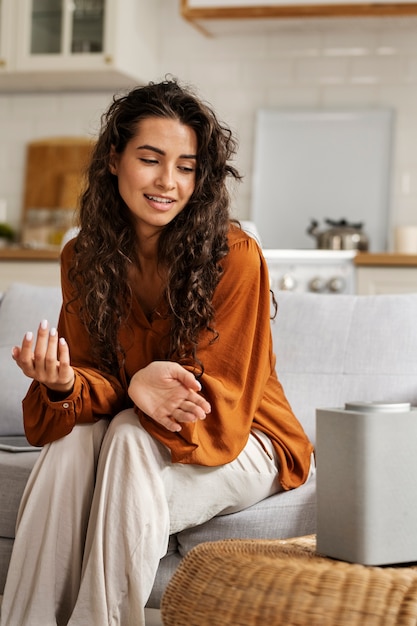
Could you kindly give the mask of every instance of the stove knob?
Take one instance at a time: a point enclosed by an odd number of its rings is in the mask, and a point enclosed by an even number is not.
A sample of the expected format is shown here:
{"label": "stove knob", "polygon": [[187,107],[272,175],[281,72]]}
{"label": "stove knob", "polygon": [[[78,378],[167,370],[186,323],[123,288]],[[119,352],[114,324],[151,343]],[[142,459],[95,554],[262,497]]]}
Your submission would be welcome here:
{"label": "stove knob", "polygon": [[326,283],[325,282],[322,278],[318,277],[314,277],[309,281],[308,286],[309,290],[313,292],[319,293],[324,291],[326,287]]}
{"label": "stove knob", "polygon": [[344,278],[340,276],[335,276],[328,281],[327,286],[329,290],[333,293],[339,293],[343,292],[346,286],[346,282]]}
{"label": "stove knob", "polygon": [[295,278],[290,274],[284,274],[281,279],[279,283],[279,288],[280,290],[293,291],[296,287],[297,284]]}

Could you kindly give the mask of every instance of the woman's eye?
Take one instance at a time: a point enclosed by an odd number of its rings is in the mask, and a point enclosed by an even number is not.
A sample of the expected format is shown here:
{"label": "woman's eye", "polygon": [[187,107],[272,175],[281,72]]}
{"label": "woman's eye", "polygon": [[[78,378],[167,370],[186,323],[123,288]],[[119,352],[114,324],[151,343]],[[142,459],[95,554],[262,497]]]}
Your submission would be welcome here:
{"label": "woman's eye", "polygon": [[184,172],[189,173],[191,173],[195,171],[195,168],[194,168],[190,166],[179,166],[179,169]]}
{"label": "woman's eye", "polygon": [[146,164],[152,164],[150,165],[156,164],[159,162],[155,159],[151,159],[141,158],[140,161]]}

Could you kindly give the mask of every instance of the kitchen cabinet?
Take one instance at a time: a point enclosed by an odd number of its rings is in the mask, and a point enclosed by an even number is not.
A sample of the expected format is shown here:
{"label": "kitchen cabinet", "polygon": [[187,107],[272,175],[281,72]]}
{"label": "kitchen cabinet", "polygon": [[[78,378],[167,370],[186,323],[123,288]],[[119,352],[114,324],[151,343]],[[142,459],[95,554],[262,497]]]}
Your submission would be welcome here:
{"label": "kitchen cabinet", "polygon": [[393,0],[380,0],[374,3],[361,0],[328,0],[324,2],[320,0],[262,0],[258,2],[254,0],[181,0],[181,12],[184,18],[189,21],[205,34],[213,35],[225,32],[225,21],[230,22],[227,32],[243,30],[249,20],[252,28],[255,23],[262,24],[269,30],[271,18],[288,18],[361,16],[404,15],[417,13],[417,3],[412,0],[405,0],[400,2]]}
{"label": "kitchen cabinet", "polygon": [[60,286],[60,267],[58,262],[50,261],[0,261],[0,292],[3,292],[14,282],[44,286]]}
{"label": "kitchen cabinet", "polygon": [[5,291],[13,282],[25,283],[43,286],[60,286],[60,274],[59,251],[47,251],[27,250],[23,248],[12,248],[0,248],[0,293]]}
{"label": "kitchen cabinet", "polygon": [[0,34],[16,31],[19,24],[19,37],[13,37],[12,43],[1,37],[0,50],[4,56],[10,58],[0,83],[0,91],[46,90],[83,89],[120,89],[147,82],[156,76],[157,64],[157,3],[153,0],[0,0],[1,5],[0,22]]}
{"label": "kitchen cabinet", "polygon": [[359,295],[393,294],[404,293],[417,293],[417,255],[391,254],[376,254],[360,253],[355,257],[356,273],[356,290]]}
{"label": "kitchen cabinet", "polygon": [[405,268],[384,267],[366,268],[362,267],[357,269],[356,280],[357,294],[362,295],[391,294],[406,293],[417,293],[417,267],[413,268],[409,267]]}

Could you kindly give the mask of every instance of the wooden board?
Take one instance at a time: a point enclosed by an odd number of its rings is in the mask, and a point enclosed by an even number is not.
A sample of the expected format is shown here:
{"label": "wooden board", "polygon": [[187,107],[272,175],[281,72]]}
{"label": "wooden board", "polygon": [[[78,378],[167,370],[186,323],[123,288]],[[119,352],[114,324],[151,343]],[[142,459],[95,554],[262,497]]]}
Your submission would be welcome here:
{"label": "wooden board", "polygon": [[74,215],[79,203],[79,199],[85,184],[85,174],[91,155],[94,143],[89,137],[55,137],[31,142],[27,147],[27,156],[25,186],[22,217],[21,242],[25,247],[34,248],[59,248],[65,232],[74,225]]}
{"label": "wooden board", "polygon": [[90,158],[93,145],[93,141],[86,137],[57,137],[29,143],[27,149],[27,157],[23,214],[29,209],[62,208],[75,209],[78,203],[78,198],[83,185],[84,173]]}

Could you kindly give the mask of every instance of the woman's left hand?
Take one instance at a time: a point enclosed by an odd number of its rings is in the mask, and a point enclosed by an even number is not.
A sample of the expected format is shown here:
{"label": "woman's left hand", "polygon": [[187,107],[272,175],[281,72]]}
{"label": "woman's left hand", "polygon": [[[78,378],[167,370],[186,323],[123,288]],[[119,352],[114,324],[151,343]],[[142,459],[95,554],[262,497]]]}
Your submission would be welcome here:
{"label": "woman's left hand", "polygon": [[205,418],[211,410],[210,404],[199,393],[201,386],[193,374],[174,361],[154,361],[144,368],[135,373],[131,380],[128,392],[135,405],[150,417],[172,432],[179,432],[181,428],[179,422],[193,422]]}

